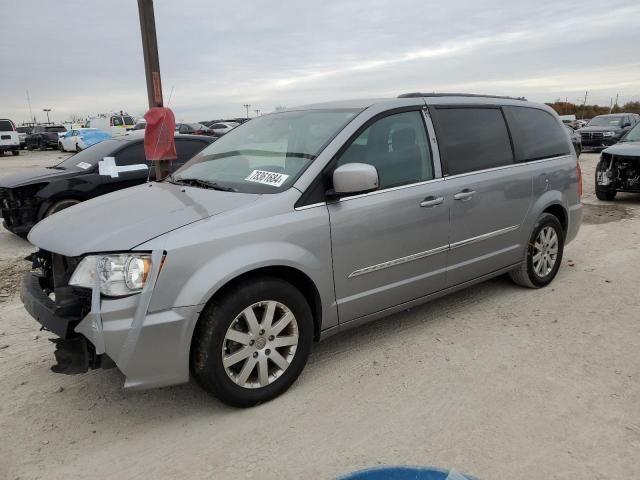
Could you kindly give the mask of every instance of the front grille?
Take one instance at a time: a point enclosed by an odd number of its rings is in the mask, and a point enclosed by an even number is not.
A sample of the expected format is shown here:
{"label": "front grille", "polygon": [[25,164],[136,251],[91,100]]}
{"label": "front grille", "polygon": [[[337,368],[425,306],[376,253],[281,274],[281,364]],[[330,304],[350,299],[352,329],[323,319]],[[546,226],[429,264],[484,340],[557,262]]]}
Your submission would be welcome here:
{"label": "front grille", "polygon": [[31,257],[33,264],[33,269],[38,273],[41,278],[40,285],[47,295],[55,292],[55,300],[56,304],[62,307],[70,307],[77,306],[79,315],[79,318],[83,318],[91,309],[91,304],[92,290],[87,288],[71,286],[68,283],[72,275],[82,258],[80,257],[69,257],[42,250],[40,250]]}
{"label": "front grille", "polygon": [[581,132],[581,138],[584,140],[600,140],[604,138],[604,136],[603,132]]}

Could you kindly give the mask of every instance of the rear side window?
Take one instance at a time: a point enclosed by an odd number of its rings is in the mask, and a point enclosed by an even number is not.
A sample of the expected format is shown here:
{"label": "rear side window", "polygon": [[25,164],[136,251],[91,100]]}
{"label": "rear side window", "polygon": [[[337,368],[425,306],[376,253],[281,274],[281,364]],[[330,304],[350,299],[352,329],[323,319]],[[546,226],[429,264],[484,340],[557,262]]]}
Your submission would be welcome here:
{"label": "rear side window", "polygon": [[566,136],[557,120],[549,113],[543,110],[526,107],[505,107],[510,117],[509,121],[512,133],[518,162],[523,162],[536,160],[569,154],[570,152]]}
{"label": "rear side window", "polygon": [[10,121],[6,120],[0,120],[0,131],[12,131],[14,130],[13,125]]}
{"label": "rear side window", "polygon": [[497,108],[436,108],[436,121],[439,147],[443,156],[446,175],[455,175],[507,165],[514,163],[514,159],[508,130],[501,109]]}

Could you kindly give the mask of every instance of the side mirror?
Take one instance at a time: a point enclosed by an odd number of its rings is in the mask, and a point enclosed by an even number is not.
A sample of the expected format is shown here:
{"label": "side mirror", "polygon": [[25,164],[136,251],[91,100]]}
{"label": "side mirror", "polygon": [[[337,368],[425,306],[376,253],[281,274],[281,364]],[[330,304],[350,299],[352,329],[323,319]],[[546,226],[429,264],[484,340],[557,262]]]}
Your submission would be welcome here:
{"label": "side mirror", "polygon": [[333,174],[333,192],[339,195],[357,193],[362,193],[374,190],[378,188],[379,184],[378,174],[376,168],[371,165],[362,163],[349,163],[336,168]]}

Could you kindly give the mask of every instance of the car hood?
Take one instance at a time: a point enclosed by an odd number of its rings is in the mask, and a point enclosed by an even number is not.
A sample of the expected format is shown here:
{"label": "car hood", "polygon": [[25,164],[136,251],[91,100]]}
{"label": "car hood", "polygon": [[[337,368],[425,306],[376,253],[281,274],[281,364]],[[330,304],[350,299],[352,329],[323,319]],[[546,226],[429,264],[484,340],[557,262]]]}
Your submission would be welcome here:
{"label": "car hood", "polygon": [[604,150],[603,153],[611,154],[616,155],[640,156],[640,142],[620,142]]}
{"label": "car hood", "polygon": [[580,132],[600,132],[611,131],[618,132],[622,129],[617,127],[601,126],[587,126],[577,130]]}
{"label": "car hood", "polygon": [[80,172],[73,170],[63,170],[48,168],[34,168],[32,169],[25,169],[24,171],[11,175],[3,177],[0,177],[0,188],[15,188],[37,183],[47,182],[56,179],[76,175]]}
{"label": "car hood", "polygon": [[163,182],[140,185],[102,196],[61,211],[43,220],[32,229],[28,237],[30,242],[43,249],[67,256],[78,256],[84,254],[111,251],[127,251],[153,238],[191,223],[234,209],[253,203],[260,195],[218,191],[192,187],[185,187]]}

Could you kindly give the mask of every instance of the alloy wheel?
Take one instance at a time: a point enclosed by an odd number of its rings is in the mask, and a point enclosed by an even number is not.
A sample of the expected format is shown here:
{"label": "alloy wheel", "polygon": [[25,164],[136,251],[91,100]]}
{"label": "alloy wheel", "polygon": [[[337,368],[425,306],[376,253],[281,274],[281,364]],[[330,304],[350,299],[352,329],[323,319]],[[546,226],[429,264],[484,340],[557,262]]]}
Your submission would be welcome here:
{"label": "alloy wheel", "polygon": [[557,261],[558,255],[558,235],[555,229],[549,225],[540,230],[533,246],[533,255],[532,260],[535,273],[540,277],[543,278],[550,274],[553,270]]}
{"label": "alloy wheel", "polygon": [[267,386],[279,378],[290,366],[295,354],[298,343],[298,323],[291,310],[285,305],[277,301],[269,300],[255,303],[247,307],[238,314],[227,330],[222,345],[222,360],[226,374],[234,383],[244,388],[259,388]]}

